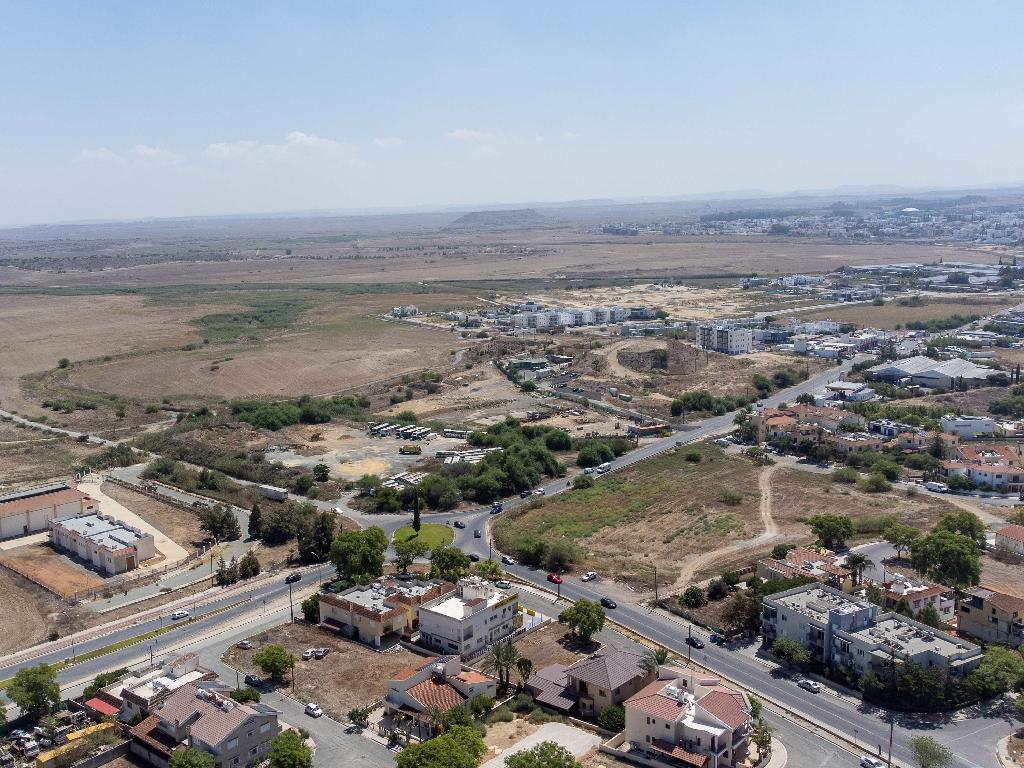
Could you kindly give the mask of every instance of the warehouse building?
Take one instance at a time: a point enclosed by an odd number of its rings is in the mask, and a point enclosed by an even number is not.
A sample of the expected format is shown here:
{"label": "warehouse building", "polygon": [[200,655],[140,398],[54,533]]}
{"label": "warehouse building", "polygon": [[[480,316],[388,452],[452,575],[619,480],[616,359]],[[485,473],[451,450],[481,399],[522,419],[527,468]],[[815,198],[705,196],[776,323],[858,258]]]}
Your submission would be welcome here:
{"label": "warehouse building", "polygon": [[115,575],[138,568],[140,563],[156,555],[154,535],[123,523],[110,516],[96,513],[86,513],[81,515],[52,520],[50,534],[51,542],[58,548],[71,552],[107,574]]}
{"label": "warehouse building", "polygon": [[28,489],[0,496],[0,539],[22,536],[45,531],[52,520],[84,513],[95,512],[99,503],[86,494],[63,483],[56,483]]}

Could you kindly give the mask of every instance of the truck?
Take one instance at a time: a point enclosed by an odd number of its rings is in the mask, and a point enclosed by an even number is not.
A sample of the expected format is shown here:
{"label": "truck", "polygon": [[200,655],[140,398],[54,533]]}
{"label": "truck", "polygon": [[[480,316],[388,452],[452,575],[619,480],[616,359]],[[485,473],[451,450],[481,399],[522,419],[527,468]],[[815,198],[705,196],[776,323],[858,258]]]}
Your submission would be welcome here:
{"label": "truck", "polygon": [[631,402],[633,398],[632,394],[624,393],[619,393],[618,397],[621,401],[626,402]]}
{"label": "truck", "polygon": [[279,501],[283,501],[287,499],[288,495],[288,490],[284,488],[268,485],[259,485],[258,488],[260,495],[266,498]]}
{"label": "truck", "polygon": [[422,447],[418,445],[414,444],[403,444],[399,449],[399,453],[403,455],[420,455],[422,452]]}
{"label": "truck", "polygon": [[930,481],[925,483],[925,488],[930,491],[939,493],[943,493],[948,492],[949,489],[947,485],[940,482]]}

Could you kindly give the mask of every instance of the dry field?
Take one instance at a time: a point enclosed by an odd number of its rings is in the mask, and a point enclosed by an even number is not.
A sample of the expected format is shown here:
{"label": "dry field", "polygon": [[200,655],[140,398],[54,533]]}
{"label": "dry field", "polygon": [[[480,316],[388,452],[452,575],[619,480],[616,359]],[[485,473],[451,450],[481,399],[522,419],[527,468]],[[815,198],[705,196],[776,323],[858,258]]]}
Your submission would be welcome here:
{"label": "dry field", "polygon": [[86,458],[101,450],[93,445],[79,443],[69,438],[55,436],[0,421],[0,487],[11,485],[26,485],[50,480],[71,479],[77,466]]}
{"label": "dry field", "polygon": [[190,551],[196,550],[207,537],[200,526],[196,515],[190,512],[113,483],[104,483],[101,488],[103,492],[177,543]]}
{"label": "dry field", "polygon": [[552,664],[571,664],[598,649],[601,645],[595,641],[583,647],[572,637],[570,629],[564,625],[552,622],[516,640],[514,644],[521,654],[531,660],[535,671]]}
{"label": "dry field", "polygon": [[62,597],[69,597],[78,591],[101,588],[105,583],[103,578],[44,543],[20,547],[0,553],[0,563],[23,575],[52,592]]}
{"label": "dry field", "polygon": [[56,599],[40,587],[24,578],[0,566],[0,605],[6,618],[17,617],[17,620],[4,620],[3,631],[0,635],[0,655],[19,650],[45,640],[50,630],[48,616],[56,610]]}
{"label": "dry field", "polygon": [[985,387],[962,392],[951,392],[938,395],[932,395],[899,401],[901,405],[923,405],[935,407],[943,406],[948,407],[951,412],[973,413],[980,415],[987,414],[989,406],[993,401],[1005,398],[1011,394],[1007,387]]}
{"label": "dry field", "polygon": [[982,558],[982,566],[981,585],[992,589],[1019,597],[1024,599],[1024,565],[1004,563],[987,556]]}
{"label": "dry field", "polygon": [[864,326],[891,329],[909,322],[920,322],[942,319],[958,314],[966,316],[991,314],[1005,308],[1015,306],[1021,302],[1021,296],[995,298],[976,295],[962,298],[928,298],[919,306],[901,306],[898,300],[888,302],[883,306],[874,306],[870,304],[860,304],[801,314],[801,318],[812,319],[827,319]]}
{"label": "dry field", "polygon": [[[347,720],[347,714],[353,707],[363,707],[377,700],[386,692],[388,681],[399,671],[422,660],[420,656],[404,650],[396,653],[378,653],[365,646],[303,623],[278,626],[250,638],[254,645],[253,649],[245,651],[233,645],[224,655],[224,661],[244,674],[254,673],[262,676],[262,672],[253,664],[252,657],[266,644],[279,644],[295,655],[295,697],[300,701],[315,702],[323,708],[326,714],[341,722]],[[303,650],[312,647],[326,647],[331,649],[326,659],[302,661],[301,657]]]}

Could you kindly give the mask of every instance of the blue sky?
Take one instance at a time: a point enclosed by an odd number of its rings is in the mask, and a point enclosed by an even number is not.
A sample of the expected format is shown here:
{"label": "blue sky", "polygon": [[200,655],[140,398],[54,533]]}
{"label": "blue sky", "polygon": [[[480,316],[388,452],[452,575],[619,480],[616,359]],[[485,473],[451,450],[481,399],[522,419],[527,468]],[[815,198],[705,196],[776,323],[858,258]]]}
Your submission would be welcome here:
{"label": "blue sky", "polygon": [[1024,182],[1024,62],[1020,40],[1024,3],[590,2],[229,3],[206,2],[9,2],[0,7],[0,225],[83,219],[675,195],[755,188],[772,192],[853,184],[955,185]]}

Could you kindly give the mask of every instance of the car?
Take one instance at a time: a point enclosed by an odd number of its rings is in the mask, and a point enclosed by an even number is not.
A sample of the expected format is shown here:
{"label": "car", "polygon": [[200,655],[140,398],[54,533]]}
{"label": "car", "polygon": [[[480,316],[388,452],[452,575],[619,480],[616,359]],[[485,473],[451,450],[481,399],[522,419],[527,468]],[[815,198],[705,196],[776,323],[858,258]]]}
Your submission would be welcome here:
{"label": "car", "polygon": [[319,660],[326,657],[330,651],[330,649],[325,647],[321,647],[316,649],[314,653],[314,658]]}
{"label": "car", "polygon": [[248,650],[253,648],[253,645],[251,641],[247,639],[240,641],[237,645],[237,647],[244,650]]}
{"label": "car", "polygon": [[583,471],[585,475],[590,475],[594,473],[595,469],[594,467],[585,467]]}
{"label": "car", "polygon": [[490,512],[492,514],[497,514],[503,512],[503,506],[501,502],[493,502]]}
{"label": "car", "polygon": [[176,621],[182,619],[190,617],[189,611],[181,609],[183,610],[177,610],[171,613],[170,617],[172,621]]}
{"label": "car", "polygon": [[305,707],[304,711],[306,715],[316,718],[322,717],[323,713],[322,709],[317,705],[313,703],[308,703]]}
{"label": "car", "polygon": [[704,642],[698,637],[690,635],[686,639],[686,643],[694,648],[701,649],[705,647]]}
{"label": "car", "polygon": [[528,489],[527,489],[520,492],[520,498],[527,498],[531,496],[533,492]]}
{"label": "car", "polygon": [[468,558],[473,562],[479,562],[481,558],[478,554],[474,553],[469,553]]}
{"label": "car", "polygon": [[501,555],[501,563],[508,565],[514,565],[518,562],[513,558],[507,555]]}
{"label": "car", "polygon": [[597,573],[593,571],[588,571],[581,577],[581,581],[588,582],[597,579]]}
{"label": "car", "polygon": [[711,633],[709,640],[714,644],[720,644],[724,642],[724,638],[716,633]]}
{"label": "car", "polygon": [[495,586],[500,589],[509,589],[513,587],[510,581],[504,580],[495,580]]}
{"label": "car", "polygon": [[297,572],[287,575],[285,581],[286,584],[291,584],[300,581],[302,578],[302,574]]}
{"label": "car", "polygon": [[396,577],[399,581],[410,581],[415,579],[417,575],[404,571],[397,574]]}
{"label": "car", "polygon": [[541,496],[545,495],[546,491],[544,488],[536,488],[533,493]]}
{"label": "car", "polygon": [[860,760],[860,766],[863,768],[885,768],[885,763],[879,759],[868,755],[863,755]]}
{"label": "car", "polygon": [[820,685],[815,681],[806,678],[802,678],[797,681],[798,687],[813,693],[820,693]]}
{"label": "car", "polygon": [[260,677],[256,675],[252,674],[248,674],[244,676],[244,681],[246,685],[254,689],[262,687],[265,681]]}
{"label": "car", "polygon": [[466,527],[466,523],[460,520],[455,520],[452,526],[458,529],[465,529]]}
{"label": "car", "polygon": [[481,538],[482,534],[480,530],[476,529],[473,533],[474,538]]}
{"label": "car", "polygon": [[15,729],[10,732],[10,738],[17,740],[21,740],[29,738],[30,736],[26,731],[19,729]]}
{"label": "car", "polygon": [[555,584],[559,584],[563,583],[563,579],[558,575],[554,573],[548,573],[547,580],[551,583]]}
{"label": "car", "polygon": [[316,651],[316,649],[312,648],[308,648],[302,653],[301,658],[304,660],[308,660],[313,658]]}
{"label": "car", "polygon": [[600,604],[604,607],[609,609],[613,609],[617,608],[616,602],[610,598],[606,597],[602,597],[600,600]]}

